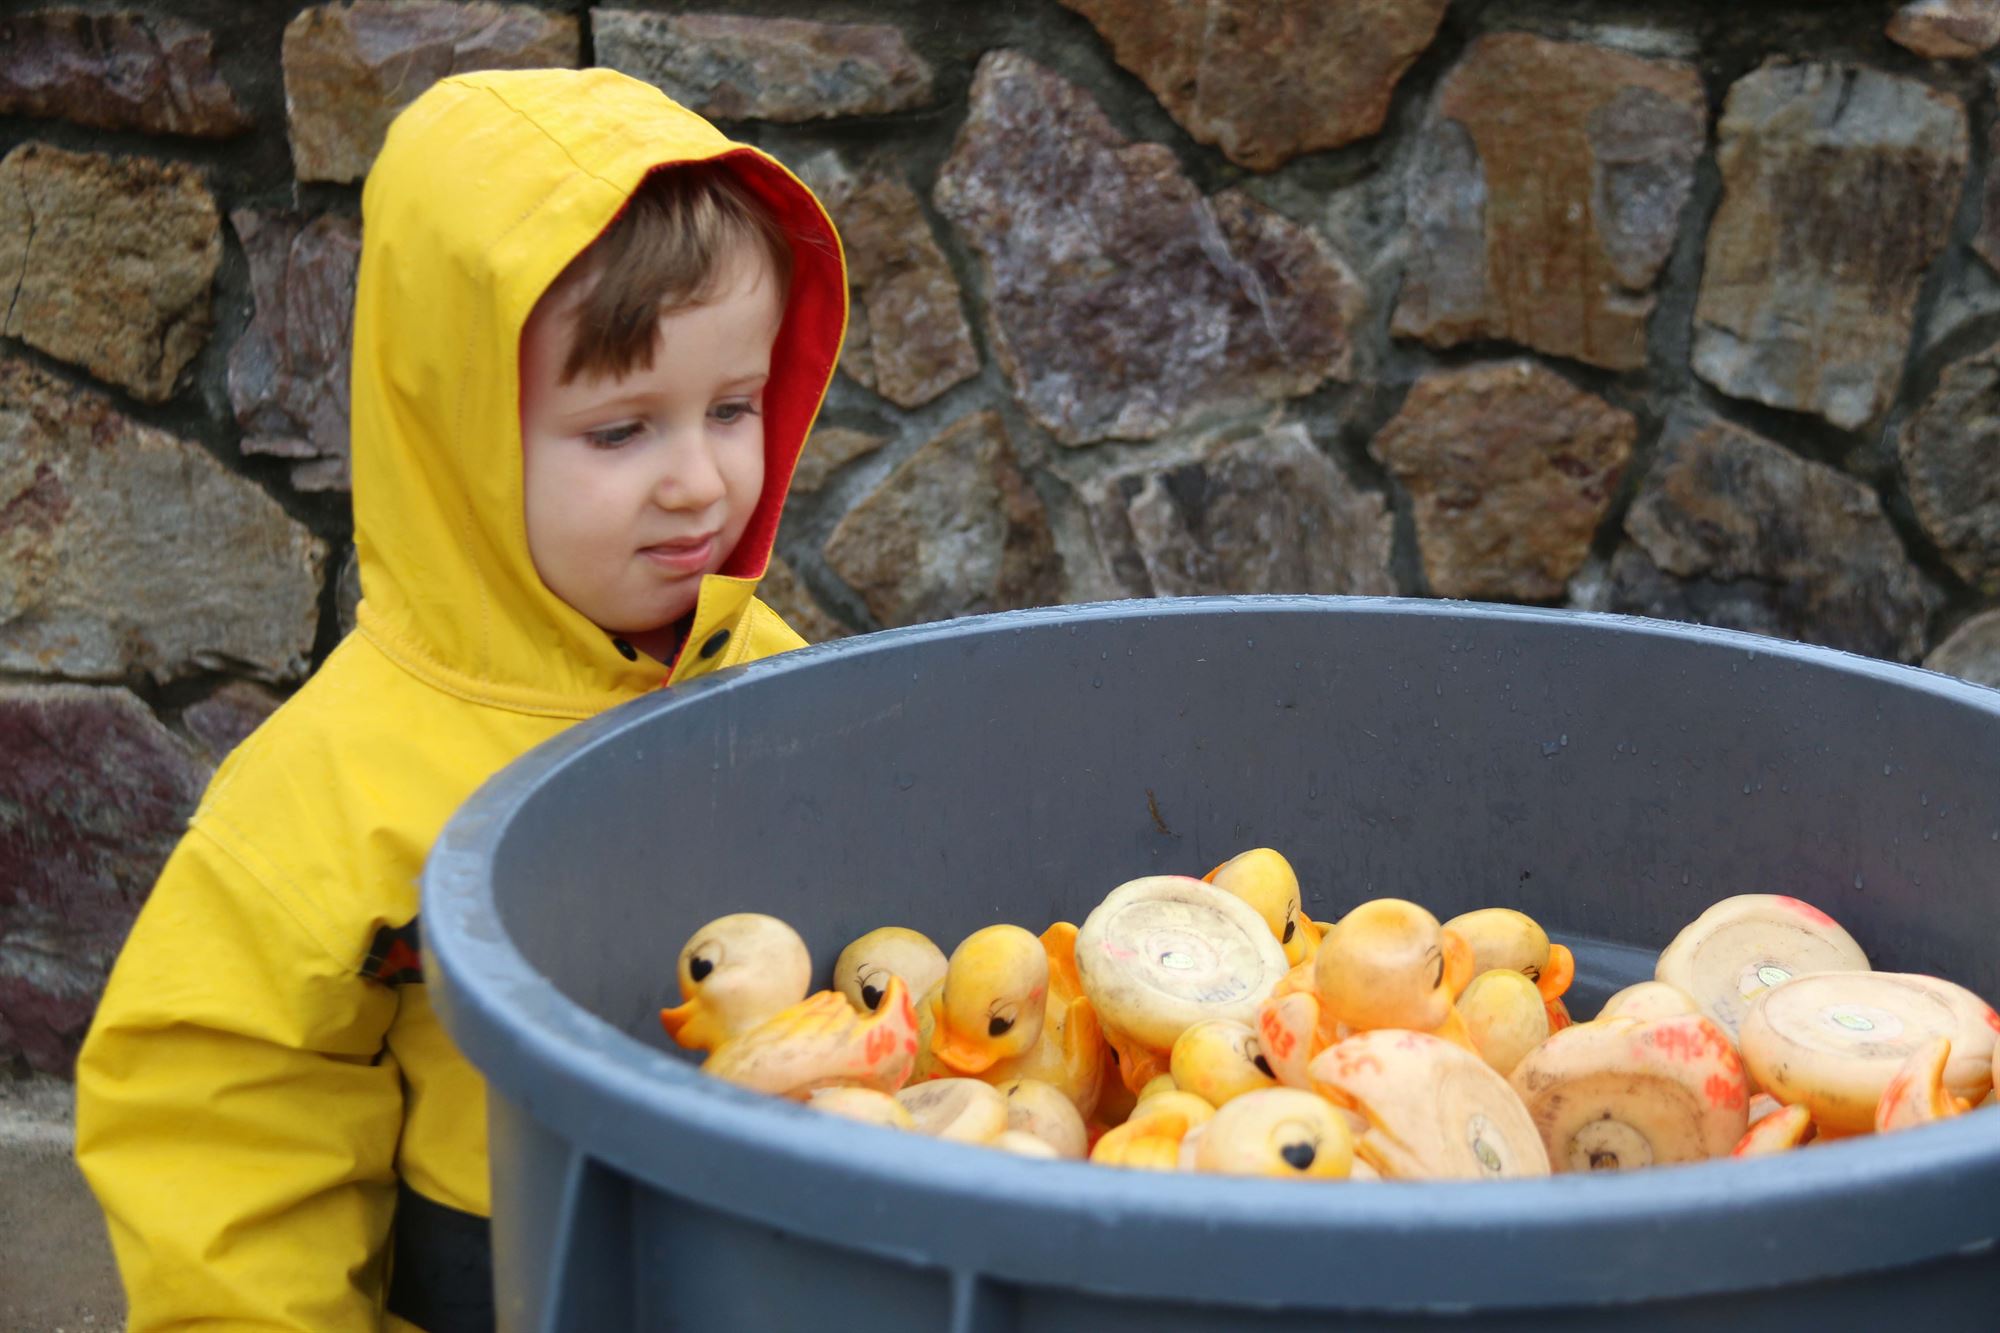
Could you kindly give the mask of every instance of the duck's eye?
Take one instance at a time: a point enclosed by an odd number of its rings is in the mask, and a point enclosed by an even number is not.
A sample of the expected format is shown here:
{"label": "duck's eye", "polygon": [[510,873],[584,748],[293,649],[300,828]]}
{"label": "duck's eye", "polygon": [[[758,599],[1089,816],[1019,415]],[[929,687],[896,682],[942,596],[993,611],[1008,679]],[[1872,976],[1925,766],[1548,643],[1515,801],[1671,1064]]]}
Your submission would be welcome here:
{"label": "duck's eye", "polygon": [[1530,964],[1521,969],[1524,975],[1531,981],[1538,982],[1541,974],[1541,970],[1537,965]]}
{"label": "duck's eye", "polygon": [[1302,1171],[1309,1169],[1316,1159],[1316,1146],[1310,1142],[1297,1142],[1288,1144],[1281,1149],[1280,1155],[1287,1163],[1296,1169]]}
{"label": "duck's eye", "polygon": [[1264,1075],[1275,1080],[1275,1072],[1265,1056],[1260,1051],[1251,1062]]}
{"label": "duck's eye", "polygon": [[1436,956],[1433,980],[1431,984],[1432,988],[1436,988],[1442,984],[1444,969],[1444,960],[1440,951]]}
{"label": "duck's eye", "polygon": [[886,986],[880,979],[884,974],[878,969],[871,968],[860,980],[860,996],[866,1008],[870,1011],[877,1010],[885,993]]}
{"label": "duck's eye", "polygon": [[989,1036],[997,1038],[1006,1034],[1014,1025],[1014,1018],[996,1015],[989,1020],[988,1031]]}
{"label": "duck's eye", "polygon": [[1293,939],[1296,933],[1296,920],[1287,918],[1285,927],[1282,938],[1282,943],[1289,944]]}
{"label": "duck's eye", "polygon": [[712,972],[714,965],[709,959],[697,956],[689,959],[689,974],[696,983],[700,983]]}
{"label": "duck's eye", "polygon": [[1114,1066],[1119,1066],[1122,1062],[1115,1047],[1107,1045],[1105,1048],[1109,1055],[1111,1061]]}

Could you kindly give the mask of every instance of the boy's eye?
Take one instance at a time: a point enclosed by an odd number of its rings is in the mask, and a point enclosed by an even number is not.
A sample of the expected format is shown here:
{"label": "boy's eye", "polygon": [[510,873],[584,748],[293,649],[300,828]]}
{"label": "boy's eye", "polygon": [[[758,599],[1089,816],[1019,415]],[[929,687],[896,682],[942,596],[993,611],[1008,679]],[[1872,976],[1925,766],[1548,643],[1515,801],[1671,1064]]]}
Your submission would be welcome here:
{"label": "boy's eye", "polygon": [[598,448],[614,448],[628,441],[638,434],[642,426],[636,422],[629,422],[609,427],[586,432],[584,437],[587,442]]}
{"label": "boy's eye", "polygon": [[731,424],[745,417],[756,415],[756,408],[749,401],[734,401],[720,404],[713,409],[711,415],[723,424]]}

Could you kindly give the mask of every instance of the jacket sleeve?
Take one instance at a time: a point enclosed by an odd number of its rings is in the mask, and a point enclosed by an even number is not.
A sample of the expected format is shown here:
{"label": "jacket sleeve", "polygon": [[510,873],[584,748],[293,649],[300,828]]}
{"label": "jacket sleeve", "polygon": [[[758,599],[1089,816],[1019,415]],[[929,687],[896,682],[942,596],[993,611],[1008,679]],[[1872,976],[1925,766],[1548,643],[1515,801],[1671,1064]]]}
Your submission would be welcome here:
{"label": "jacket sleeve", "polygon": [[130,1333],[190,1326],[341,1331],[379,1328],[402,1096],[399,1072],[383,1043],[397,1004],[394,992],[366,980],[325,945],[326,924],[304,918],[197,826],[171,856],[114,969],[77,1067],[77,1159],[105,1212],[128,1300]]}

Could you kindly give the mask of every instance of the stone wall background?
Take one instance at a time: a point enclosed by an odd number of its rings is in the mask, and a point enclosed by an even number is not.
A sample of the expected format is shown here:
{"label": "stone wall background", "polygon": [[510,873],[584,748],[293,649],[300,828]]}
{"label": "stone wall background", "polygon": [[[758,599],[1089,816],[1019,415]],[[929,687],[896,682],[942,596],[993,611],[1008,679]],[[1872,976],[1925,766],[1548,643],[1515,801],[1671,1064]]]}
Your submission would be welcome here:
{"label": "stone wall background", "polygon": [[745,0],[741,3],[129,0],[0,16],[0,555],[0,1062],[65,1073],[122,935],[215,762],[330,651],[352,616],[345,366],[362,174],[393,111],[443,73],[492,65],[604,63],[650,79],[798,169],[826,197],[850,249],[856,314],[839,376],[800,472],[767,594],[811,638],[1037,603],[1215,592],[1405,593],[1613,609],[1747,628],[2000,681],[2000,176],[1993,172],[2000,7],[1988,1],[1696,0]]}

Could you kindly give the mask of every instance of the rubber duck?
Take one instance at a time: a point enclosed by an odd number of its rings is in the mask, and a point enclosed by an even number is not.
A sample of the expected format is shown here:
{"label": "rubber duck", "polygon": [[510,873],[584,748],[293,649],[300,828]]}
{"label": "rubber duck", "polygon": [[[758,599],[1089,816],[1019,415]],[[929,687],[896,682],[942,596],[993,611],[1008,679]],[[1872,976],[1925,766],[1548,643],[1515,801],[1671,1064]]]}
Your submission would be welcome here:
{"label": "rubber duck", "polygon": [[836,990],[821,991],[769,1018],[751,1030],[716,1047],[703,1064],[702,1071],[735,1084],[776,1095],[802,1099],[818,1088],[844,1083],[892,1093],[901,1088],[912,1073],[917,1049],[917,1023],[914,1004],[900,978],[892,977],[875,1014],[861,1014]]}
{"label": "rubber duck", "polygon": [[1599,1011],[1597,1018],[1622,1017],[1648,1019],[1701,1012],[1700,1007],[1692,997],[1675,986],[1660,981],[1643,981],[1626,987],[1610,996]]}
{"label": "rubber duck", "polygon": [[1141,1099],[1125,1123],[1106,1132],[1091,1149],[1090,1160],[1096,1164],[1140,1169],[1173,1171],[1180,1169],[1181,1145],[1191,1130],[1208,1122],[1217,1112],[1208,1102],[1190,1092],[1166,1091]]}
{"label": "rubber duck", "polygon": [[1196,1127],[1182,1140],[1182,1168],[1220,1174],[1287,1179],[1345,1179],[1353,1165],[1353,1139],[1345,1118],[1323,1098],[1301,1090],[1272,1086],[1235,1096],[1206,1123]]}
{"label": "rubber duck", "polygon": [[914,1121],[893,1095],[876,1089],[849,1085],[836,1085],[813,1090],[807,1097],[807,1104],[811,1109],[859,1122],[900,1129],[914,1129]]}
{"label": "rubber duck", "polygon": [[1172,1045],[1187,1028],[1212,1017],[1252,1023],[1259,1006],[1287,970],[1284,951],[1266,921],[1239,897],[1189,876],[1149,876],[1118,886],[1086,917],[1076,941],[1074,959],[1107,1041],[1117,1052],[1119,1075],[1127,1088],[1136,1091],[1167,1069]]}
{"label": "rubber duck", "polygon": [[1545,998],[1530,977],[1520,970],[1496,968],[1478,974],[1455,1002],[1476,1052],[1497,1072],[1504,1077],[1551,1034]]}
{"label": "rubber duck", "polygon": [[1022,1078],[994,1085],[1005,1102],[1007,1130],[1032,1136],[1046,1144],[1056,1157],[1081,1161],[1088,1154],[1089,1141],[1085,1120],[1067,1094],[1053,1085],[1036,1079]]}
{"label": "rubber duck", "polygon": [[1614,1018],[1576,1025],[1550,1036],[1517,1066],[1508,1080],[1535,1123],[1556,1172],[1612,1170],[1703,1160],[1730,1154],[1747,1132],[1749,1094],[1741,1063],[1722,1028],[1703,1015],[1682,1015],[1652,1020]]}
{"label": "rubber duck", "polygon": [[1950,1054],[1950,1039],[1935,1035],[1921,1043],[1884,1088],[1875,1113],[1874,1128],[1878,1134],[1954,1117],[1971,1109],[1972,1101],[1954,1095],[1945,1087],[1944,1076]]}
{"label": "rubber duck", "polygon": [[1823,911],[1799,899],[1779,894],[1745,894],[1723,899],[1709,907],[1676,935],[1656,960],[1655,979],[1673,985],[1694,999],[1702,1012],[1719,1025],[1734,1043],[1752,1000],[1770,988],[1805,973],[1860,972],[1870,969],[1868,958],[1848,932]]}
{"label": "rubber duck", "polygon": [[961,1077],[937,1079],[903,1088],[895,1097],[911,1118],[916,1132],[945,1140],[978,1144],[989,1143],[1008,1128],[1008,1113],[1005,1099],[998,1090],[978,1079]]}
{"label": "rubber duck", "polygon": [[979,1075],[995,1085],[1030,1079],[1056,1087],[1069,1099],[1080,1117],[1090,1117],[1096,1110],[1106,1076],[1108,1053],[1094,1007],[1085,993],[1075,959],[1076,925],[1057,921],[1039,937],[1047,960],[1048,985],[1040,1034],[1034,1045],[1015,1057],[997,1060]]}
{"label": "rubber duck", "polygon": [[1242,899],[1264,920],[1280,943],[1289,965],[1296,965],[1310,957],[1320,940],[1320,930],[1303,912],[1299,881],[1287,858],[1272,848],[1256,848],[1244,852],[1215,867],[1202,879]]}
{"label": "rubber duck", "polygon": [[1385,1028],[1360,1032],[1329,1047],[1313,1059],[1309,1070],[1312,1090],[1354,1116],[1360,1128],[1353,1151],[1383,1179],[1491,1179],[1549,1175],[1549,1157],[1532,1119],[1507,1082],[1470,1050],[1426,1033]]}
{"label": "rubber duck", "polygon": [[1326,929],[1312,962],[1309,990],[1300,969],[1292,969],[1258,1013],[1257,1028],[1266,1057],[1281,1083],[1295,1087],[1310,1087],[1307,1067],[1321,1052],[1354,1033],[1389,1028],[1432,1034],[1477,1053],[1453,998],[1471,982],[1472,953],[1466,942],[1416,903],[1386,898],[1362,903]]}
{"label": "rubber duck", "polygon": [[1218,1018],[1193,1025],[1180,1035],[1170,1052],[1169,1073],[1176,1087],[1194,1093],[1218,1108],[1246,1093],[1278,1087],[1276,1076],[1262,1052],[1256,1031],[1246,1024]]}
{"label": "rubber duck", "polygon": [[1742,1059],[1760,1086],[1786,1104],[1807,1106],[1821,1138],[1873,1131],[1885,1090],[1932,1038],[1945,1038],[1948,1051],[1938,1079],[1948,1095],[1972,1103],[1986,1094],[2000,1018],[1980,997],[1953,983],[1925,975],[1863,971],[1832,971],[1794,977],[1754,995],[1741,1024]]}
{"label": "rubber duck", "polygon": [[983,1074],[999,1061],[1022,1055],[1034,1047],[1042,1035],[1050,975],[1047,951],[1038,938],[1019,926],[1003,924],[985,927],[967,936],[951,954],[943,982],[932,994],[929,1051],[952,1074],[969,1077]]}
{"label": "rubber duck", "polygon": [[807,946],[795,930],[783,921],[764,914],[742,913],[715,918],[693,934],[679,955],[677,970],[683,1004],[659,1012],[665,1031],[683,1048],[709,1051],[746,1033],[774,1015],[804,999],[810,987],[812,966]]}
{"label": "rubber duck", "polygon": [[1751,1121],[1747,1130],[1731,1152],[1731,1157],[1742,1158],[1772,1155],[1793,1150],[1812,1139],[1814,1128],[1810,1113],[1804,1106],[1779,1106],[1771,1113]]}
{"label": "rubber duck", "polygon": [[837,958],[833,973],[833,986],[865,1013],[876,1010],[890,975],[902,976],[911,995],[924,997],[944,979],[948,960],[936,944],[920,932],[892,926],[872,930],[847,945]]}
{"label": "rubber duck", "polygon": [[1566,946],[1551,941],[1542,926],[1526,914],[1510,908],[1485,908],[1461,914],[1445,922],[1443,927],[1458,934],[1473,951],[1473,976],[1495,969],[1519,971],[1534,983],[1542,999],[1551,1032],[1570,1025],[1570,1017],[1563,998],[1573,981],[1575,972],[1574,956]]}

